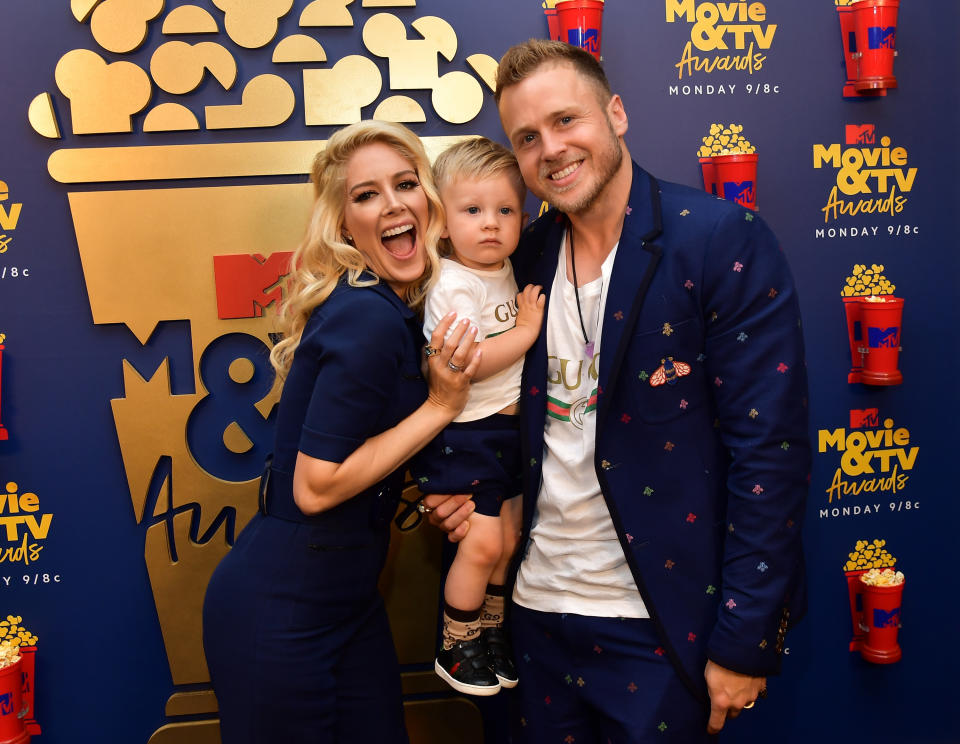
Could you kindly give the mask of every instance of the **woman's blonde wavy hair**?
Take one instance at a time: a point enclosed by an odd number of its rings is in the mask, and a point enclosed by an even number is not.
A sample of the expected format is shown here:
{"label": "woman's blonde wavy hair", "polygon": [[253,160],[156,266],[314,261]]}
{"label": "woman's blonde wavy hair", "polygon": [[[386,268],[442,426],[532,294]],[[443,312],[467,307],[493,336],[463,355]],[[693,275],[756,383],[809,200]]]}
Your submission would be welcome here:
{"label": "woman's blonde wavy hair", "polygon": [[420,281],[406,288],[401,299],[415,311],[421,310],[430,284],[439,271],[437,244],[444,225],[443,207],[433,180],[430,162],[418,137],[403,125],[381,121],[364,121],[342,128],[329,139],[324,150],[316,155],[311,171],[311,180],[314,185],[314,205],[305,238],[292,257],[286,298],[281,313],[280,327],[284,338],[273,347],[270,360],[278,375],[278,382],[285,378],[307,321],[313,310],[327,299],[343,275],[352,286],[367,286],[380,282],[379,278],[360,277],[367,269],[363,255],[343,238],[342,232],[346,197],[346,166],[352,155],[366,145],[381,143],[391,147],[412,164],[428,201],[428,224],[421,238],[426,248],[426,267]]}

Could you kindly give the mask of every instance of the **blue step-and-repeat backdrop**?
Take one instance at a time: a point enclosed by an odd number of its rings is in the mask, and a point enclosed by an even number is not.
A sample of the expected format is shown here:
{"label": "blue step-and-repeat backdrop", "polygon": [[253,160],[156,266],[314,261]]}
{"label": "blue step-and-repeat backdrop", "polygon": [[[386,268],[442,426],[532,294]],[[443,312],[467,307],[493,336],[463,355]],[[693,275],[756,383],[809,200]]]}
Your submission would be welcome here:
{"label": "blue step-and-repeat backdrop", "polygon": [[[275,394],[267,358],[289,254],[301,236],[309,208],[310,158],[337,127],[366,117],[408,122],[434,153],[457,135],[484,134],[503,141],[491,88],[497,58],[514,42],[548,33],[540,0],[77,0],[56,3],[8,0],[0,7],[0,70],[4,89],[0,139],[0,634],[33,644],[28,690],[30,729],[45,742],[217,742],[216,709],[200,644],[199,609],[210,572],[256,507],[256,479],[270,445]],[[955,0],[907,0],[866,34],[857,34],[853,11],[823,0],[712,3],[699,0],[607,0],[601,42],[605,68],[629,115],[628,145],[635,159],[659,178],[703,187],[702,157],[740,149],[756,153],[755,174],[714,173],[721,196],[754,203],[779,237],[799,285],[808,354],[810,430],[815,446],[805,530],[811,589],[809,614],[787,638],[782,676],[770,681],[770,696],[729,725],[723,740],[960,742],[952,701],[958,590],[949,585],[957,540],[956,388],[958,259],[959,7]],[[486,741],[503,741],[500,708],[481,711],[438,686],[430,671],[442,538],[426,528],[397,534],[385,587],[402,663],[411,734],[416,742],[473,741],[455,722],[487,716]],[[901,661],[870,664],[857,651],[863,607],[854,591],[860,572],[873,567],[899,568],[906,576],[900,612],[888,607],[883,622],[900,624]],[[895,87],[857,94],[852,79],[872,74],[864,68],[895,46]],[[862,349],[885,369],[861,371]],[[891,295],[904,303],[865,303],[865,295]]]}

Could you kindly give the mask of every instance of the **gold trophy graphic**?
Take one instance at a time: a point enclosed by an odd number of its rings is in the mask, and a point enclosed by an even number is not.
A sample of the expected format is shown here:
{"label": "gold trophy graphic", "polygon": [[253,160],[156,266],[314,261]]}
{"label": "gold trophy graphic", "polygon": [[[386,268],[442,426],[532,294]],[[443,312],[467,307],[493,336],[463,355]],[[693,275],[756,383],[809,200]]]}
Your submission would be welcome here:
{"label": "gold trophy graphic", "polygon": [[[124,396],[110,401],[136,523],[145,533],[144,555],[174,687],[165,707],[166,722],[150,737],[151,744],[218,743],[217,707],[201,645],[201,608],[208,577],[257,508],[258,477],[272,442],[271,414],[278,397],[268,359],[290,255],[304,233],[311,205],[311,188],[304,177],[324,140],[256,141],[229,131],[277,127],[302,115],[303,125],[332,128],[368,117],[407,123],[428,122],[428,112],[413,98],[394,91],[416,90],[428,95],[433,117],[456,126],[472,121],[490,97],[497,63],[487,54],[472,54],[464,59],[469,70],[440,71],[457,56],[458,38],[450,23],[436,16],[416,17],[416,0],[316,0],[293,7],[293,0],[215,0],[167,9],[163,0],[75,0],[69,5],[77,23],[90,27],[91,48],[65,51],[54,70],[55,91],[38,94],[29,105],[28,118],[36,133],[54,140],[81,134],[115,135],[118,145],[90,147],[79,142],[54,150],[48,161],[49,174],[59,183],[103,185],[67,193],[94,325],[123,323],[147,353],[122,359]],[[418,529],[396,534],[382,583],[402,665],[432,661],[440,559],[437,539]],[[435,742],[483,735],[478,710],[465,699],[429,699],[440,686],[432,672],[405,672],[404,691],[419,698],[407,703],[407,724],[414,742]],[[241,79],[237,55],[266,48],[277,71]],[[358,52],[329,60],[323,43],[361,25]],[[470,131],[454,136],[423,138],[431,157]],[[135,51],[139,61],[149,38],[149,64],[141,66],[123,57]],[[165,350],[172,337],[187,339],[176,355]],[[227,178],[243,185],[208,185],[208,180]],[[386,77],[373,58],[386,59]]]}

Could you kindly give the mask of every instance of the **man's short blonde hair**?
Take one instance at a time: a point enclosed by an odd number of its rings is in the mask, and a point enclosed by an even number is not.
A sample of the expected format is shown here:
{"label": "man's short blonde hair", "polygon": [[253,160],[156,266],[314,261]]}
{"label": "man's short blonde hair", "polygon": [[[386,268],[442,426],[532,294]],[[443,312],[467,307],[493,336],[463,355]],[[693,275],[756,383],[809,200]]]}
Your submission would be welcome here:
{"label": "man's short blonde hair", "polygon": [[587,79],[594,87],[601,104],[606,105],[612,96],[612,90],[603,68],[591,54],[578,47],[564,42],[539,39],[530,39],[509,48],[501,59],[497,71],[495,94],[495,101],[499,104],[502,93],[506,88],[519,83],[537,71],[542,65],[565,63],[571,65],[577,74]]}
{"label": "man's short blonde hair", "polygon": [[[458,180],[480,180],[505,175],[513,186],[522,208],[526,195],[526,187],[517,161],[513,153],[504,146],[485,137],[477,137],[458,142],[444,150],[436,159],[433,166],[433,174],[436,187],[441,196],[448,186]],[[449,256],[454,251],[449,239],[441,239],[438,248],[441,256]]]}

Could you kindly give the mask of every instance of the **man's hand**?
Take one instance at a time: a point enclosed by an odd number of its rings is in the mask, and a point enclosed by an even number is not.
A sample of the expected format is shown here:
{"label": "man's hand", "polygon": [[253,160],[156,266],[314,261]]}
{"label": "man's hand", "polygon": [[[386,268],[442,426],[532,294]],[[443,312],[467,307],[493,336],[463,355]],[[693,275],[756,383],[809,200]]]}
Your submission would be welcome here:
{"label": "man's hand", "polygon": [[711,711],[707,729],[708,733],[715,734],[723,728],[726,718],[736,718],[747,704],[751,707],[758,696],[766,696],[766,678],[749,676],[726,669],[708,660],[704,672],[711,704]]}
{"label": "man's hand", "polygon": [[475,507],[470,494],[449,495],[445,494],[429,494],[423,497],[422,501],[425,506],[429,510],[426,515],[429,522],[434,526],[448,533],[448,539],[455,543],[463,539],[470,527],[468,519],[473,512]]}

